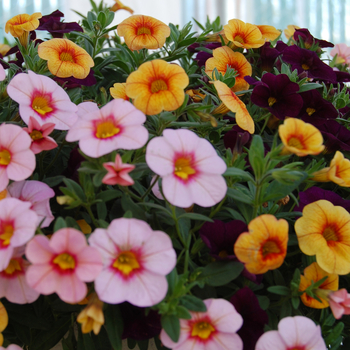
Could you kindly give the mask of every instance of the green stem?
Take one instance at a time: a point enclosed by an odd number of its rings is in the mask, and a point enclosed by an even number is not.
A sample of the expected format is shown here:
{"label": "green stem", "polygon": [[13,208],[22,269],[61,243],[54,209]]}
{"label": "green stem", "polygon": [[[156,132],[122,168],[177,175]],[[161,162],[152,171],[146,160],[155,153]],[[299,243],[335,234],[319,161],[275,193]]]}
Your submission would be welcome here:
{"label": "green stem", "polygon": [[92,220],[93,223],[96,228],[100,227],[99,226],[99,224],[93,213],[91,209],[91,205],[85,204],[84,206]]}
{"label": "green stem", "polygon": [[158,175],[157,175],[153,182],[152,182],[150,186],[143,196],[141,197],[141,201],[143,201],[148,195],[151,191],[154,186],[157,182],[160,176]]}
{"label": "green stem", "polygon": [[256,190],[254,204],[254,208],[252,218],[253,219],[257,217],[258,211],[260,207],[260,201],[261,187],[262,187],[259,181],[257,181],[256,184]]}

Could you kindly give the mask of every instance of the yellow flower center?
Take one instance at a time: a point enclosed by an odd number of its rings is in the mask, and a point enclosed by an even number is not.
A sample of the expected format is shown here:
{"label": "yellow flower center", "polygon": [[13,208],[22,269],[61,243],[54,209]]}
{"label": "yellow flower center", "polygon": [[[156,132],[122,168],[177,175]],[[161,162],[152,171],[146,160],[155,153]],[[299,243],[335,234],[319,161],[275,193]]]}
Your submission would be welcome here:
{"label": "yellow flower center", "polygon": [[215,328],[208,322],[198,322],[194,324],[192,329],[191,336],[196,336],[202,339],[207,339],[210,337],[211,333],[215,331]]}
{"label": "yellow flower center", "polygon": [[151,91],[152,93],[156,93],[160,91],[168,90],[168,87],[165,81],[161,79],[160,79],[153,81],[151,84]]}
{"label": "yellow flower center", "polygon": [[302,64],[302,68],[305,70],[309,70],[311,68],[306,64]]}
{"label": "yellow flower center", "polygon": [[327,243],[329,241],[339,241],[338,237],[336,233],[336,231],[332,226],[328,226],[324,229],[323,233],[323,237],[326,239]]}
{"label": "yellow flower center", "polygon": [[196,173],[195,169],[191,166],[192,161],[191,158],[179,158],[175,161],[175,165],[174,174],[184,180],[188,180],[189,176],[192,175]]}
{"label": "yellow flower center", "polygon": [[11,159],[11,155],[10,152],[4,149],[5,150],[0,151],[0,165],[4,165],[6,166],[10,163]]}
{"label": "yellow flower center", "polygon": [[138,35],[146,34],[150,35],[152,34],[150,29],[147,27],[140,27],[139,29],[138,27],[137,34]]}
{"label": "yellow flower center", "polygon": [[238,35],[237,34],[234,38],[234,41],[238,42],[242,44],[244,43],[244,40],[242,36]]}
{"label": "yellow flower center", "polygon": [[117,269],[123,274],[127,276],[133,271],[140,268],[140,265],[135,254],[133,252],[129,251],[125,251],[120,253],[114,262],[112,266]]}
{"label": "yellow flower center", "polygon": [[15,273],[17,271],[22,271],[22,269],[17,259],[11,259],[9,264],[5,270],[4,271],[6,274],[11,275]]}
{"label": "yellow flower center", "polygon": [[299,149],[303,149],[304,147],[303,145],[298,138],[294,137],[291,137],[288,141],[288,146],[293,147]]}
{"label": "yellow flower center", "polygon": [[50,99],[46,96],[38,96],[34,98],[32,104],[32,108],[38,113],[42,115],[45,115],[50,112],[54,110],[50,106]]}
{"label": "yellow flower center", "polygon": [[99,123],[98,124],[96,128],[96,134],[95,132],[96,137],[100,139],[104,139],[112,137],[116,135],[120,132],[120,128],[119,128],[111,121],[103,121]]}
{"label": "yellow flower center", "polygon": [[14,232],[14,229],[12,224],[7,224],[9,223],[5,224],[1,227],[0,241],[1,239],[2,246],[7,246],[9,245]]}
{"label": "yellow flower center", "polygon": [[224,258],[228,256],[228,252],[225,250],[221,250],[223,251],[220,251],[218,255],[220,256],[218,257]]}
{"label": "yellow flower center", "polygon": [[277,102],[276,98],[272,97],[269,97],[268,101],[268,105],[271,107],[272,106]]}
{"label": "yellow flower center", "polygon": [[57,264],[62,270],[67,270],[71,269],[72,270],[75,268],[76,264],[74,257],[67,253],[63,253],[59,255],[53,260],[53,263]]}
{"label": "yellow flower center", "polygon": [[273,253],[280,253],[281,251],[276,242],[270,240],[265,243],[262,248],[262,252],[264,259],[268,254]]}
{"label": "yellow flower center", "polygon": [[314,113],[315,113],[316,110],[312,108],[307,108],[306,111],[309,116],[310,116]]}
{"label": "yellow flower center", "polygon": [[34,142],[35,141],[43,138],[42,132],[41,132],[37,130],[33,130],[30,134],[30,136]]}
{"label": "yellow flower center", "polygon": [[74,63],[75,63],[75,62],[72,55],[70,54],[72,53],[66,52],[62,52],[60,55],[60,60],[65,62],[68,61]]}

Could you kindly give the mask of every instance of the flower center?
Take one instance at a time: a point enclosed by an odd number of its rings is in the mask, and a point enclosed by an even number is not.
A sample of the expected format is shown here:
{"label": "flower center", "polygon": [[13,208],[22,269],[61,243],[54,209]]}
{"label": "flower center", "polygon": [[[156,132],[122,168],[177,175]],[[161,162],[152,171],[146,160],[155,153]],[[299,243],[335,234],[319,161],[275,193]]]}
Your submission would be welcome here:
{"label": "flower center", "polygon": [[302,149],[304,148],[303,145],[299,139],[295,137],[291,137],[288,141],[288,146],[293,147],[298,149]]}
{"label": "flower center", "polygon": [[201,321],[203,322],[198,322],[194,324],[192,329],[191,336],[196,336],[200,338],[205,340],[209,338],[211,334],[211,333],[215,331],[215,329],[209,322],[205,322]]}
{"label": "flower center", "polygon": [[234,38],[234,41],[238,42],[242,44],[244,43],[244,40],[242,36],[238,35],[237,34]]}
{"label": "flower center", "polygon": [[151,84],[151,91],[152,93],[156,93],[160,91],[168,90],[168,87],[165,81],[161,79],[160,79],[153,81]]}
{"label": "flower center", "polygon": [[120,271],[123,275],[128,276],[132,272],[135,270],[140,268],[140,265],[135,254],[133,252],[129,251],[125,251],[120,253],[114,262],[112,266]]}
{"label": "flower center", "polygon": [[17,271],[22,271],[22,269],[18,260],[14,259],[11,259],[9,264],[5,270],[3,271],[8,275],[12,275]]}
{"label": "flower center", "polygon": [[323,237],[326,239],[327,243],[329,241],[339,241],[338,237],[336,233],[336,231],[332,226],[328,226],[324,229],[323,233]]}
{"label": "flower center", "polygon": [[270,240],[265,243],[262,248],[262,252],[264,259],[268,254],[273,253],[280,253],[281,251],[277,244],[273,241]]}
{"label": "flower center", "polygon": [[0,165],[4,165],[6,166],[10,163],[11,159],[11,155],[10,152],[4,149],[5,150],[0,151]]}
{"label": "flower center", "polygon": [[268,103],[269,107],[273,106],[277,101],[276,98],[272,97],[269,97],[268,99]]}
{"label": "flower center", "polygon": [[305,64],[302,64],[302,68],[305,70],[309,70],[310,68],[307,64],[303,63]]}
{"label": "flower center", "polygon": [[190,176],[196,173],[195,169],[191,166],[192,160],[190,157],[179,158],[175,161],[175,165],[174,174],[184,180],[188,180],[189,176]]}
{"label": "flower center", "polygon": [[74,257],[67,253],[63,253],[59,255],[53,260],[53,263],[58,265],[62,270],[72,270],[75,268],[76,264]]}
{"label": "flower center", "polygon": [[228,256],[228,252],[225,250],[221,250],[223,251],[220,251],[218,255],[220,256],[218,257],[225,258]]}
{"label": "flower center", "polygon": [[60,60],[66,62],[64,61],[68,61],[74,63],[75,63],[75,62],[72,55],[70,54],[72,53],[66,52],[62,52],[60,55]]}
{"label": "flower center", "polygon": [[152,34],[150,29],[146,27],[140,27],[139,29],[138,27],[137,34],[138,35],[146,34],[150,35]]}
{"label": "flower center", "polygon": [[4,246],[8,246],[14,233],[14,229],[12,224],[8,223],[5,223],[1,225],[0,238],[2,244],[0,245]]}
{"label": "flower center", "polygon": [[38,96],[34,98],[32,104],[32,108],[38,113],[44,116],[45,115],[50,112],[54,110],[50,106],[50,101],[49,97],[45,96]]}
{"label": "flower center", "polygon": [[307,108],[306,111],[309,116],[310,116],[314,113],[315,113],[316,110],[312,108]]}
{"label": "flower center", "polygon": [[41,132],[37,130],[33,130],[30,134],[30,136],[34,142],[35,141],[43,138],[42,132]]}
{"label": "flower center", "polygon": [[96,129],[96,134],[95,132],[96,137],[100,139],[104,139],[112,137],[116,135],[120,132],[120,128],[119,128],[111,121],[103,121],[98,123]]}

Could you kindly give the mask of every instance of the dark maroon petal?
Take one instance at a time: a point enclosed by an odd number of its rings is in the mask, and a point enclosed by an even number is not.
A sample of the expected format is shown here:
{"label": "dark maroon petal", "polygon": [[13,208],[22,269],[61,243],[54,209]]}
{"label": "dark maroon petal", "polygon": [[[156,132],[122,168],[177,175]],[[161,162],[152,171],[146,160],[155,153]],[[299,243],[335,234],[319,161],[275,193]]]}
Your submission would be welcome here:
{"label": "dark maroon petal", "polygon": [[324,143],[326,148],[326,152],[333,153],[338,150],[350,151],[350,131],[345,127],[334,120],[331,120],[318,127],[322,134],[325,139]]}
{"label": "dark maroon petal", "polygon": [[262,71],[270,72],[272,69],[278,56],[280,55],[280,52],[276,49],[271,47],[271,43],[270,42],[266,42],[260,49],[260,55],[259,59],[257,63],[257,67],[258,65]]}
{"label": "dark maroon petal", "polygon": [[88,86],[92,86],[96,84],[96,79],[94,75],[94,72],[91,68],[90,71],[88,75],[85,79],[78,79],[73,77],[65,78],[59,78],[55,77],[54,80],[62,85],[64,85],[65,88],[70,89],[77,87],[80,87],[81,85]]}
{"label": "dark maroon petal", "polygon": [[207,52],[202,51],[197,53],[195,60],[196,60],[199,67],[201,67],[205,66],[206,61],[210,58],[214,56],[213,55]]}
{"label": "dark maroon petal", "polygon": [[39,23],[40,23],[38,28],[45,23],[52,19],[59,22],[60,20],[60,18],[64,17],[64,14],[58,10],[55,11],[48,15],[42,16],[43,17],[39,19]]}
{"label": "dark maroon petal", "polygon": [[330,47],[334,47],[334,44],[331,43],[327,41],[314,38],[310,33],[308,29],[304,28],[300,28],[295,30],[293,37],[296,42],[300,41],[299,37],[303,40],[306,49],[309,49],[313,44],[317,44],[320,48]]}
{"label": "dark maroon petal", "polygon": [[285,50],[284,49],[288,48],[289,46],[282,41],[278,41],[275,47],[275,49],[281,53]]}
{"label": "dark maroon petal", "polygon": [[246,131],[242,129],[237,125],[234,125],[231,130],[226,133],[223,140],[224,142],[225,148],[230,148],[234,154],[234,152],[241,154],[244,146],[248,147],[252,139],[252,138],[251,134]]}
{"label": "dark maroon petal", "polygon": [[248,75],[244,77],[245,81],[249,83],[251,85],[260,85],[262,84],[261,81],[259,81],[255,79],[250,76],[249,77]]}

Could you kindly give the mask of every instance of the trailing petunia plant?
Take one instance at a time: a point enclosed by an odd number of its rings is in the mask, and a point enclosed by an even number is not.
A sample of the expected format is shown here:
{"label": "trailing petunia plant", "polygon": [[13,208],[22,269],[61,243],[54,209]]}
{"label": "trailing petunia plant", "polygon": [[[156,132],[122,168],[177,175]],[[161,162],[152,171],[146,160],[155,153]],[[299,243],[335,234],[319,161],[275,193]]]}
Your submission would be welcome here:
{"label": "trailing petunia plant", "polygon": [[[59,9],[50,14],[19,14],[6,22],[5,29],[14,38],[0,47],[0,349],[50,350],[59,342],[64,350],[122,349],[122,344],[146,350],[151,341],[157,349],[248,350],[291,350],[348,349],[350,320],[350,140],[349,117],[350,47],[338,43],[328,56],[322,49],[334,44],[313,37],[307,29],[291,25],[283,32],[267,24],[257,25],[233,19],[221,24],[219,18],[202,24],[195,21],[199,29],[196,33],[191,22],[182,28],[133,11],[118,0],[98,4],[91,0],[92,11],[81,15],[81,23],[67,23]],[[131,15],[122,22],[112,26],[114,11],[127,10]],[[46,31],[45,40],[36,39],[36,31]]]}

